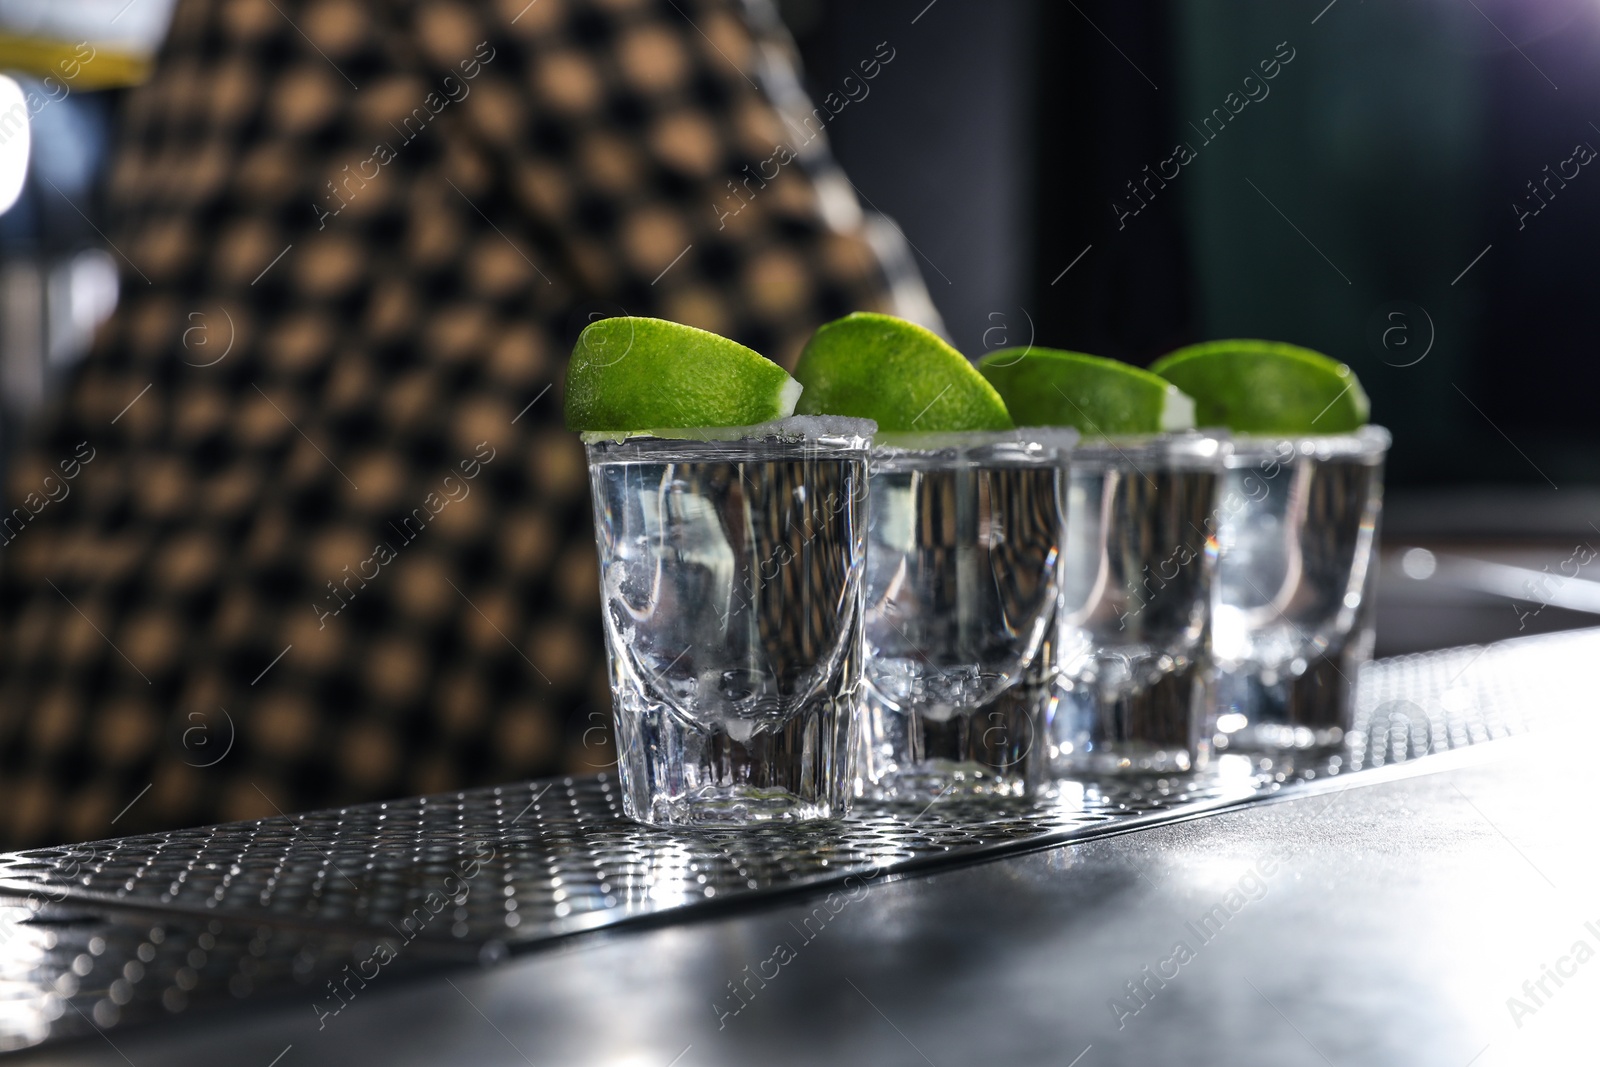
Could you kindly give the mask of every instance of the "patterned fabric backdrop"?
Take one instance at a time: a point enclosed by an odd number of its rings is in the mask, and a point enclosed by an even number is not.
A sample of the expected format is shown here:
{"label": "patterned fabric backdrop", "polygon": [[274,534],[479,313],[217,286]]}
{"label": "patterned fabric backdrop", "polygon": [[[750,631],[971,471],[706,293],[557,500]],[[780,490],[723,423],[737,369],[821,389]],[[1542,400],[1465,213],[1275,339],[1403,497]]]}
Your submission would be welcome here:
{"label": "patterned fabric backdrop", "polygon": [[753,35],[743,7],[728,0],[182,0],[152,79],[129,100],[106,208],[125,293],[118,311],[13,470],[0,535],[0,846],[19,847],[250,817],[600,766],[612,759],[593,545],[581,448],[561,422],[564,354],[588,317],[621,312],[665,316],[726,334],[788,363],[817,323],[857,308],[888,308],[889,284],[853,206],[819,192],[830,167],[815,138],[772,178],[747,178],[800,136],[761,89],[785,58],[783,42]]}

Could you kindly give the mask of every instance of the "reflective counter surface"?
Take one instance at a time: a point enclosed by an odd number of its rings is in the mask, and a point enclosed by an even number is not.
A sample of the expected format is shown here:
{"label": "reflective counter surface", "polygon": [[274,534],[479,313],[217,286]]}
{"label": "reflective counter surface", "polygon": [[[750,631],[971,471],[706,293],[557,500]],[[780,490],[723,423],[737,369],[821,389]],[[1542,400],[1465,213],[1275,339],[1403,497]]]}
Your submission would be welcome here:
{"label": "reflective counter surface", "polygon": [[[1195,788],[1161,801],[1071,797],[963,832],[934,812],[863,815],[843,835],[855,844],[753,840],[628,838],[631,867],[609,860],[594,886],[569,872],[593,865],[594,833],[626,832],[607,823],[575,834],[559,817],[462,836],[493,843],[475,871],[467,848],[374,849],[367,824],[353,842],[314,816],[208,831],[232,850],[250,826],[258,843],[229,865],[207,860],[206,831],[105,843],[64,878],[60,857],[7,856],[0,1027],[24,1064],[398,1063],[679,1065],[764,1062],[1132,1064],[1240,1062],[1480,1065],[1590,1061],[1600,1029],[1600,875],[1578,762],[1594,751],[1592,661],[1600,636],[1591,632],[1378,663],[1362,677],[1362,734],[1341,772]],[[452,871],[471,889],[467,905],[417,894]],[[592,784],[579,780],[556,793],[562,807],[584,805]],[[506,902],[522,901],[529,921],[505,926]],[[488,936],[486,901],[499,908],[499,934]],[[278,873],[256,870],[270,854]]]}

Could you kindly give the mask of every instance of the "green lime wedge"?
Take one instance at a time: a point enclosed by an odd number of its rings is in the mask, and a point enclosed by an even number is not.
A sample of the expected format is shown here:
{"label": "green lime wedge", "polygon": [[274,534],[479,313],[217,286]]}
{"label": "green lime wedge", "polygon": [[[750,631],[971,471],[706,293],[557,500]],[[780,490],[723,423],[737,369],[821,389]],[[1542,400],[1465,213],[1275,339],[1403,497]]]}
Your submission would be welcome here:
{"label": "green lime wedge", "polygon": [[1291,434],[1312,433],[1336,434],[1352,431],[1368,423],[1370,403],[1355,374],[1345,365],[1317,352],[1285,343],[1247,339],[1230,339],[1202,343],[1175,350],[1150,368],[1195,398],[1200,425],[1219,426],[1241,433]]}
{"label": "green lime wedge", "polygon": [[1067,351],[1032,346],[997,350],[980,360],[979,370],[998,390],[1016,420],[1023,425],[1054,425],[1076,427],[1081,433],[1101,436],[1153,433],[1194,427],[1194,402],[1169,382],[1149,372],[1112,359]]}
{"label": "green lime wedge", "polygon": [[574,347],[567,371],[565,414],[568,428],[580,431],[641,431],[659,428],[690,428],[752,425],[792,415],[802,387],[778,365],[752,350],[716,334],[669,321],[643,317],[614,317],[593,322],[582,331]]}
{"label": "green lime wedge", "polygon": [[881,432],[947,432],[1010,429],[1014,425],[1000,396],[960,353],[928,329],[890,315],[858,312],[821,326],[806,345],[795,368],[795,376],[805,388],[798,406],[798,412],[875,419]]}

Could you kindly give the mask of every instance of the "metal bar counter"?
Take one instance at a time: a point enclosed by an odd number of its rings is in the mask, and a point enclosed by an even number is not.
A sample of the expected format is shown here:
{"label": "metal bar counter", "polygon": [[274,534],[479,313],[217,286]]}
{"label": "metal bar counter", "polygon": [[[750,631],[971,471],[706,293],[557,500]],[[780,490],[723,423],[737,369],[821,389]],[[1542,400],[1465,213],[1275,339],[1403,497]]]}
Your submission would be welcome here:
{"label": "metal bar counter", "polygon": [[765,1062],[1132,1064],[1246,1062],[1447,1065],[1576,1062],[1600,1035],[1600,885],[1579,761],[1596,751],[1590,663],[1600,650],[1600,630],[1375,662],[1361,676],[1356,728],[1342,757],[1289,772],[1265,772],[1231,756],[1204,778],[1079,789],[1028,805],[861,810],[840,827],[677,833],[625,822],[607,778],[567,779],[0,856],[0,1037],[15,1063],[178,1065],[194,1063],[597,1064],[662,1067]]}

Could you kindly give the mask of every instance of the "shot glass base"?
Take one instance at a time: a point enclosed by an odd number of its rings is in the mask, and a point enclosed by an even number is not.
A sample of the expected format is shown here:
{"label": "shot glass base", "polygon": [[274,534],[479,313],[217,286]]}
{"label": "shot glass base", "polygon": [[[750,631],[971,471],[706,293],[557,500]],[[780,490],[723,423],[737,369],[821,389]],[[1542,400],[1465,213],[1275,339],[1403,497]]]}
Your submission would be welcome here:
{"label": "shot glass base", "polygon": [[709,786],[693,792],[673,797],[656,797],[648,810],[634,817],[640,822],[667,827],[730,828],[770,822],[787,823],[834,819],[844,813],[832,805],[806,801],[786,791],[734,785],[730,786]]}
{"label": "shot glass base", "polygon": [[1330,754],[1342,751],[1346,730],[1338,725],[1320,729],[1284,724],[1259,724],[1241,729],[1231,734],[1220,735],[1214,743],[1218,751],[1242,754],[1271,754],[1275,753]]}
{"label": "shot glass base", "polygon": [[1106,744],[1088,750],[1052,751],[1051,768],[1054,777],[1084,779],[1125,775],[1173,775],[1186,774],[1196,769],[1202,761],[1189,748],[1168,748],[1139,743]]}
{"label": "shot glass base", "polygon": [[1144,677],[1155,661],[1136,661],[1132,675],[1141,681],[1103,689],[1093,681],[1069,676],[1061,678],[1050,709],[1049,773],[1052,777],[1081,779],[1121,775],[1156,775],[1185,774],[1205,767],[1209,754],[1207,715],[1212,693],[1212,672],[1204,662],[1194,660],[1152,678]]}
{"label": "shot glass base", "polygon": [[1354,680],[1363,657],[1349,649],[1336,655],[1274,669],[1251,665],[1223,672],[1218,679],[1218,713],[1214,746],[1219,752],[1309,762],[1341,753],[1353,720]]}
{"label": "shot glass base", "polygon": [[950,797],[1027,797],[1040,774],[1035,746],[1048,690],[1043,686],[1026,682],[1007,690],[984,706],[954,711],[950,707],[898,709],[874,693],[867,697],[858,765],[857,795],[880,802],[921,800],[922,804]]}
{"label": "shot glass base", "polygon": [[634,700],[634,689],[618,691],[619,772],[624,812],[630,818],[657,826],[715,827],[842,818],[848,811],[851,770],[848,759],[852,725],[849,695],[838,701],[821,701],[781,719],[762,723],[695,722],[662,705]]}

